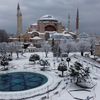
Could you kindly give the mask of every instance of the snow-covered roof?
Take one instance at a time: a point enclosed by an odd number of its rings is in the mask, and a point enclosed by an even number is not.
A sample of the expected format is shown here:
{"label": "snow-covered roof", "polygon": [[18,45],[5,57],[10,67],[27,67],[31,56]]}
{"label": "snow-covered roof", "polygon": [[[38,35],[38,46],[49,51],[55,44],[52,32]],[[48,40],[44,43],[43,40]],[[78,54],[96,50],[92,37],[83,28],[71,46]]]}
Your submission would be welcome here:
{"label": "snow-covered roof", "polygon": [[14,39],[12,40],[16,39],[15,40],[19,38],[15,38],[11,37],[8,39]]}
{"label": "snow-covered roof", "polygon": [[67,37],[72,37],[71,34],[62,34]]}
{"label": "snow-covered roof", "polygon": [[32,34],[33,31],[29,32],[28,33],[28,34]]}
{"label": "snow-covered roof", "polygon": [[27,33],[32,34],[34,32],[40,33],[38,31],[34,30]]}
{"label": "snow-covered roof", "polygon": [[46,34],[44,33],[39,33],[39,36],[44,35]]}
{"label": "snow-covered roof", "polygon": [[34,37],[29,39],[34,40],[38,40],[43,39],[37,36]]}
{"label": "snow-covered roof", "polygon": [[40,20],[58,20],[56,18],[51,15],[45,15],[41,17]]}
{"label": "snow-covered roof", "polygon": [[37,24],[38,23],[34,23],[30,25],[36,26]]}
{"label": "snow-covered roof", "polygon": [[68,34],[58,33],[57,32],[51,35],[49,40],[52,40],[50,39],[54,38],[54,40],[68,40],[66,39],[70,40],[68,39],[72,40],[74,38],[70,35],[72,34]]}
{"label": "snow-covered roof", "polygon": [[77,35],[76,34],[75,32],[69,32],[69,34],[73,35]]}
{"label": "snow-covered roof", "polygon": [[34,47],[30,46],[29,45],[28,49],[35,49],[37,47],[32,46]]}

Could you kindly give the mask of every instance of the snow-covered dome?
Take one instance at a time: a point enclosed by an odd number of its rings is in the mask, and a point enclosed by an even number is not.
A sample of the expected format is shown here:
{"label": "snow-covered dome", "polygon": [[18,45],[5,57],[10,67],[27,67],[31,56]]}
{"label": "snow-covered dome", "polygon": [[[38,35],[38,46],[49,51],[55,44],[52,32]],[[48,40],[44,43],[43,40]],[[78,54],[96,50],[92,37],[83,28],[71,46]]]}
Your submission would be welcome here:
{"label": "snow-covered dome", "polygon": [[58,20],[56,18],[51,15],[45,15],[41,17],[40,20]]}

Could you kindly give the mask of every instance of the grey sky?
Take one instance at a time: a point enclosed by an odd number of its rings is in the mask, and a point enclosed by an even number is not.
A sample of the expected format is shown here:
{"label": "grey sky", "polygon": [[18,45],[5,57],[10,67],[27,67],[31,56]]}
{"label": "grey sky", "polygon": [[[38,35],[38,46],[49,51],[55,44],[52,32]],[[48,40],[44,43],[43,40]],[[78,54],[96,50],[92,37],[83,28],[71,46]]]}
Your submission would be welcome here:
{"label": "grey sky", "polygon": [[4,29],[8,32],[12,33],[16,33],[16,10],[18,2],[20,3],[20,7],[23,15],[23,30],[25,31],[30,24],[34,23],[42,16],[48,14],[52,15],[57,18],[61,21],[67,26],[67,19],[69,12],[71,16],[71,22],[72,30],[75,31],[75,25],[76,13],[76,9],[79,8],[80,20],[80,31],[83,32],[95,33],[99,34],[100,32],[100,0],[0,0],[0,29]]}

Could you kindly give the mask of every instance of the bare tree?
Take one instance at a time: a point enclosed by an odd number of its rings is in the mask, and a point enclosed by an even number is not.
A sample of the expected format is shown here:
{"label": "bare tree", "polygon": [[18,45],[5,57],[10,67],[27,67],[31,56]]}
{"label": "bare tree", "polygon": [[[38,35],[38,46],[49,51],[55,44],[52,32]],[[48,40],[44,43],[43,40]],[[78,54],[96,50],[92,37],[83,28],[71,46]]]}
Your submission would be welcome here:
{"label": "bare tree", "polygon": [[66,47],[66,51],[68,55],[69,55],[69,54],[72,50],[72,46],[69,42]]}
{"label": "bare tree", "polygon": [[17,57],[18,59],[19,57],[19,53],[21,53],[22,47],[20,43],[21,42],[16,42],[15,45],[14,49],[16,53]]}
{"label": "bare tree", "polygon": [[61,43],[60,46],[61,50],[63,53],[67,53],[69,55],[70,52],[74,51],[75,47],[74,47],[73,43]]}
{"label": "bare tree", "polygon": [[12,57],[13,52],[14,53],[16,53],[18,59],[19,57],[19,53],[21,53],[22,49],[22,47],[20,43],[16,42],[11,42],[13,43],[9,43],[8,46],[8,50],[10,53]]}
{"label": "bare tree", "polygon": [[8,48],[8,52],[10,53],[11,57],[15,51],[14,47],[15,49],[15,44],[16,43],[12,42],[10,44],[9,42]]}
{"label": "bare tree", "polygon": [[47,43],[49,42],[44,42],[42,46],[45,53],[45,57],[48,57],[48,52],[51,51],[51,46]]}
{"label": "bare tree", "polygon": [[88,42],[83,41],[79,41],[79,43],[77,43],[78,50],[81,52],[81,56],[84,56],[84,52],[88,52],[89,51],[89,47],[90,47]]}
{"label": "bare tree", "polygon": [[3,42],[1,43],[0,44],[0,51],[1,55],[5,55],[7,52],[7,43]]}
{"label": "bare tree", "polygon": [[90,52],[92,56],[94,54],[95,44],[95,38],[94,37],[90,39]]}

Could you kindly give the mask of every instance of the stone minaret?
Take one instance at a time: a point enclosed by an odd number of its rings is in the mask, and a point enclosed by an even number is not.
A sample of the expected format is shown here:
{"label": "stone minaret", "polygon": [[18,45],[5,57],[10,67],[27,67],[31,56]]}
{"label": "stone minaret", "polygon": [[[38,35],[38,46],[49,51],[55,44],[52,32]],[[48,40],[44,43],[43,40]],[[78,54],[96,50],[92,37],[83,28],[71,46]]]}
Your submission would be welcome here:
{"label": "stone minaret", "polygon": [[76,34],[78,38],[79,36],[79,11],[77,7],[77,11],[76,20]]}
{"label": "stone minaret", "polygon": [[17,35],[23,34],[22,33],[22,15],[19,4],[18,2],[17,9]]}
{"label": "stone minaret", "polygon": [[68,32],[72,31],[71,30],[71,26],[70,19],[70,13],[68,16]]}

